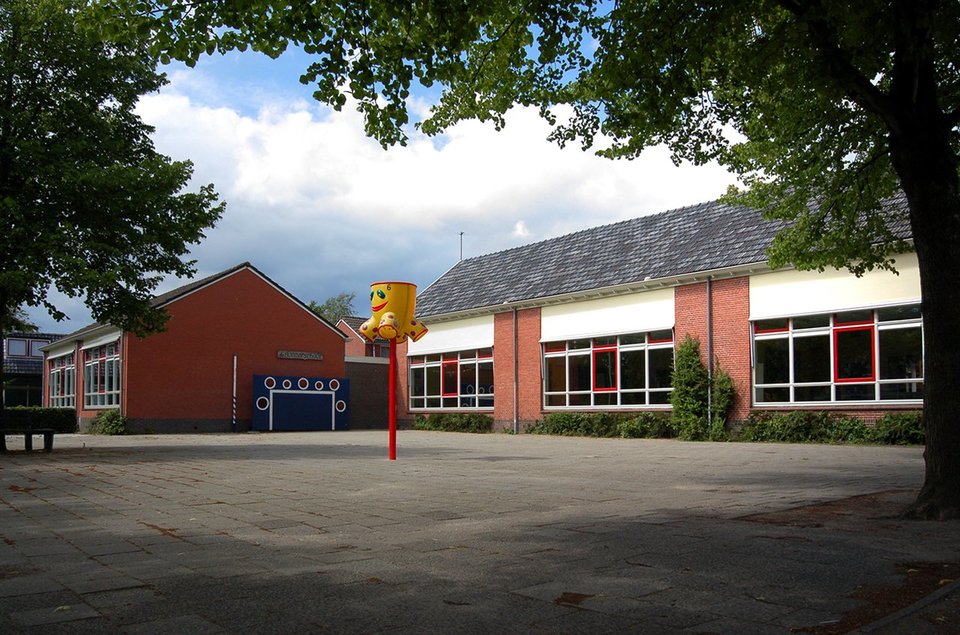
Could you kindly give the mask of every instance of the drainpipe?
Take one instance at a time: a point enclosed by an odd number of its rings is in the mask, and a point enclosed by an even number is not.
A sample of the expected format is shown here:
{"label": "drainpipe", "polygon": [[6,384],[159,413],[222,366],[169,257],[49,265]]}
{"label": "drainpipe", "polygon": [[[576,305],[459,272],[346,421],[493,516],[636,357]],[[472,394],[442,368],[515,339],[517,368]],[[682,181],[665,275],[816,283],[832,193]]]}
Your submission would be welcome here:
{"label": "drainpipe", "polygon": [[707,416],[708,428],[712,426],[712,395],[713,373],[713,343],[712,320],[712,277],[707,277],[706,284],[706,306],[707,340],[707,364],[708,384],[707,403],[708,411]]}
{"label": "drainpipe", "polygon": [[514,434],[519,434],[519,408],[518,404],[519,392],[518,369],[519,367],[518,360],[518,323],[517,308],[513,307],[513,360],[514,364],[513,375],[513,430]]}

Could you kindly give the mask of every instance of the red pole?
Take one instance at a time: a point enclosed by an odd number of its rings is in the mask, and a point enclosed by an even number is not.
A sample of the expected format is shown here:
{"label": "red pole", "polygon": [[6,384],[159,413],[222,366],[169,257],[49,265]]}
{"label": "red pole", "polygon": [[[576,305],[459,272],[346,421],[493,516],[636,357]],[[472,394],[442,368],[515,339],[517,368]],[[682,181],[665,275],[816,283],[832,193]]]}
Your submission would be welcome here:
{"label": "red pole", "polygon": [[389,403],[388,407],[389,417],[389,460],[396,460],[396,410],[397,406],[396,401],[397,367],[397,339],[392,339],[389,344],[390,353],[389,360]]}

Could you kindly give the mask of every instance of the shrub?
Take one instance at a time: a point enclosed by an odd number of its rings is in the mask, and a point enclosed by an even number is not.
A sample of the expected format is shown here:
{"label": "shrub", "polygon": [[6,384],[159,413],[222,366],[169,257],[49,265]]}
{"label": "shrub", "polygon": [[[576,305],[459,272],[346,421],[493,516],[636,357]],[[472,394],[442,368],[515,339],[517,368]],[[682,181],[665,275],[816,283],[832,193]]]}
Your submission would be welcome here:
{"label": "shrub", "polygon": [[570,436],[610,437],[618,436],[618,424],[625,418],[623,414],[609,413],[575,413],[558,412],[545,415],[543,419],[526,431],[531,433]]}
{"label": "shrub", "polygon": [[676,349],[673,368],[671,401],[674,427],[678,430],[679,437],[684,440],[702,440],[707,438],[707,398],[709,387],[708,373],[700,358],[699,341],[688,334]]}
{"label": "shrub", "polygon": [[712,420],[708,432],[708,440],[713,441],[723,441],[728,439],[729,435],[726,425],[726,420],[732,406],[735,395],[735,390],[733,380],[729,373],[720,367],[719,361],[715,360],[714,364],[711,406],[712,412]]}
{"label": "shrub", "polygon": [[874,437],[872,432],[860,418],[844,415],[837,415],[822,411],[797,410],[788,412],[753,412],[741,427],[739,439],[744,441],[846,443],[864,443],[872,441]]}
{"label": "shrub", "polygon": [[122,415],[118,409],[102,410],[93,420],[90,427],[90,431],[95,434],[112,435],[122,435],[126,433],[126,418]]}
{"label": "shrub", "polygon": [[491,432],[493,428],[493,417],[479,413],[435,413],[428,416],[418,415],[413,426],[415,430],[424,430],[454,432],[481,433]]}
{"label": "shrub", "polygon": [[925,430],[922,413],[918,411],[898,412],[885,414],[878,420],[873,431],[873,438],[878,443],[900,445],[923,445],[925,441]]}
{"label": "shrub", "polygon": [[634,415],[618,424],[617,429],[619,436],[623,438],[672,438],[676,436],[676,431],[673,426],[671,414],[664,412],[643,412]]}
{"label": "shrub", "polygon": [[34,428],[50,428],[59,433],[73,433],[77,431],[77,420],[75,410],[71,408],[50,408],[17,406],[5,409],[9,412],[26,413]]}

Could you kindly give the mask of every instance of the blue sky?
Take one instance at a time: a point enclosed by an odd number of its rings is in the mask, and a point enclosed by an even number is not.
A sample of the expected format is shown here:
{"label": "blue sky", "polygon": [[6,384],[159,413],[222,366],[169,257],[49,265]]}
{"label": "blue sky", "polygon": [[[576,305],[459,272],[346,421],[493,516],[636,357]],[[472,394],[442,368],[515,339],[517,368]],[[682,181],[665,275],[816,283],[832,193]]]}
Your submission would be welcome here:
{"label": "blue sky", "polygon": [[[549,129],[532,110],[515,109],[508,114],[506,128],[499,133],[490,125],[463,121],[435,140],[413,133],[408,146],[385,150],[363,134],[362,119],[349,104],[339,113],[312,100],[312,89],[297,81],[309,58],[295,50],[274,61],[253,52],[204,58],[192,69],[176,65],[167,69],[170,84],[158,93],[143,97],[137,111],[155,130],[156,149],[172,158],[193,160],[195,184],[213,183],[228,207],[222,219],[192,251],[200,278],[248,261],[304,302],[321,301],[340,292],[356,293],[355,313],[366,316],[369,284],[381,279],[406,280],[423,289],[459,260],[461,245],[465,259],[526,244],[590,227],[706,201],[719,197],[734,178],[719,166],[674,166],[663,148],[652,148],[634,161],[610,161],[573,147],[561,149],[545,140]],[[51,296],[70,319],[59,323],[35,308],[28,315],[45,332],[68,333],[92,321],[81,300]],[[436,93],[413,94],[411,104],[414,113],[426,113]],[[165,292],[188,281],[170,278],[156,292]]]}

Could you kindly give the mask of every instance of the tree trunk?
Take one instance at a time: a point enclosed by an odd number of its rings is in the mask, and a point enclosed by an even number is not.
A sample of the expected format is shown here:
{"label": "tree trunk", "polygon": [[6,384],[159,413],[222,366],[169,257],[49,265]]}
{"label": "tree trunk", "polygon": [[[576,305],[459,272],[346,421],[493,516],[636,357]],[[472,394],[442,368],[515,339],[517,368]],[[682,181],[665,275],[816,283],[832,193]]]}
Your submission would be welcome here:
{"label": "tree trunk", "polygon": [[913,118],[919,124],[904,129],[900,135],[891,135],[891,156],[909,202],[912,230],[919,263],[924,329],[924,419],[926,432],[925,465],[925,481],[917,499],[904,513],[910,517],[937,519],[960,518],[960,193],[958,189],[958,160],[949,144],[950,134],[942,115],[926,118]]}

